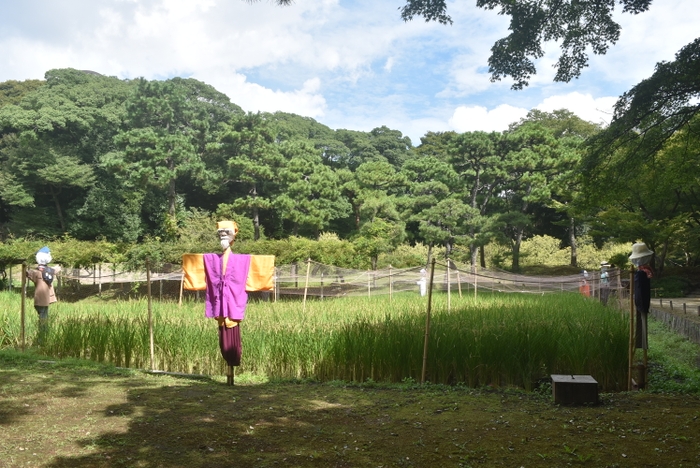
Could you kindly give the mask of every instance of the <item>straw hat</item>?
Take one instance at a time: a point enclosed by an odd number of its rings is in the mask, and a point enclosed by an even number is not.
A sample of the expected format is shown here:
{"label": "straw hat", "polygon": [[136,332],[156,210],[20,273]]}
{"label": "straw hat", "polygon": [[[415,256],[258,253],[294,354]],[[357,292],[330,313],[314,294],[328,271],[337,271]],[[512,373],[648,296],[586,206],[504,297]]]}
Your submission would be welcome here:
{"label": "straw hat", "polygon": [[635,243],[632,247],[632,253],[629,257],[630,260],[633,260],[653,255],[655,253],[649,249],[645,243]]}

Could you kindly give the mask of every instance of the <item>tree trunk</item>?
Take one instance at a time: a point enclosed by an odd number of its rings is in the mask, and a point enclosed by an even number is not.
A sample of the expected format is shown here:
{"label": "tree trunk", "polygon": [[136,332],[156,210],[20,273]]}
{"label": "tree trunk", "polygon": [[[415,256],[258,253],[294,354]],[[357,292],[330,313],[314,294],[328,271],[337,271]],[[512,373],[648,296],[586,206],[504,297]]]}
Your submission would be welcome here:
{"label": "tree trunk", "polygon": [[475,245],[474,246],[473,244],[469,246],[470,250],[470,255],[471,273],[475,273],[476,271],[476,264],[477,264],[479,248]]}
{"label": "tree trunk", "polygon": [[49,187],[51,195],[54,201],[58,219],[59,221],[60,227],[62,232],[65,232],[65,225],[60,204],[57,195],[54,191],[53,186],[49,184]]}
{"label": "tree trunk", "polygon": [[175,182],[175,178],[171,178],[169,182],[168,193],[168,213],[172,219],[175,219],[176,213],[176,193],[175,189],[176,187]]}
{"label": "tree trunk", "polygon": [[524,232],[524,228],[520,228],[517,232],[513,246],[512,267],[512,272],[520,272],[519,259],[519,254],[523,236]]}
{"label": "tree trunk", "polygon": [[480,256],[480,264],[482,268],[486,268],[485,257],[485,248],[482,244],[479,248]]}
{"label": "tree trunk", "polygon": [[257,205],[257,188],[254,183],[250,192],[254,200],[252,212],[253,216],[254,232],[254,241],[260,240],[260,230],[259,211]]}
{"label": "tree trunk", "polygon": [[575,221],[573,217],[570,217],[569,235],[569,239],[571,250],[570,266],[577,267],[577,241],[575,233]]}

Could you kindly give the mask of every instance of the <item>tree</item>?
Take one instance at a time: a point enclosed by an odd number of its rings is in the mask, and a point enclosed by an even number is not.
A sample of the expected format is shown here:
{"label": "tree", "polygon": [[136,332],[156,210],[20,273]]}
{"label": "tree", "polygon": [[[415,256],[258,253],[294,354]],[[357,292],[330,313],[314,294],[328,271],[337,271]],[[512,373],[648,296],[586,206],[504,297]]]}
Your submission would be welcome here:
{"label": "tree", "polygon": [[[165,202],[166,214],[161,227],[166,236],[175,237],[177,229],[178,180],[185,176],[190,176],[203,181],[207,178],[204,154],[217,137],[211,128],[229,118],[240,109],[232,105],[227,97],[210,86],[193,79],[175,78],[167,81],[148,81],[144,79],[137,80],[137,89],[127,102],[126,128],[114,138],[118,148],[102,157],[103,166],[124,178],[127,184],[140,190],[155,189],[154,195]],[[164,205],[153,199],[146,199],[145,203],[151,203],[153,207]]]}
{"label": "tree", "polygon": [[281,218],[293,221],[293,235],[298,235],[299,227],[306,226],[310,228],[317,239],[321,231],[328,226],[331,220],[344,217],[350,213],[351,207],[347,200],[342,197],[338,177],[330,168],[322,164],[321,158],[309,142],[304,141],[286,142],[280,150],[287,160],[286,166],[279,171],[280,194],[274,201],[274,205],[280,213]]}
{"label": "tree", "polygon": [[[117,79],[70,69],[49,70],[45,75],[46,81],[43,86],[24,88],[19,93],[17,86],[10,87],[15,91],[16,104],[0,106],[0,178],[3,182],[0,194],[4,205],[9,206],[10,217],[16,216],[19,208],[25,211],[22,217],[29,224],[13,223],[16,234],[55,224],[59,233],[70,231],[67,219],[75,216],[98,176],[97,157],[114,146],[112,140],[124,117],[124,102],[132,85]],[[48,207],[54,212],[54,216],[45,216]],[[27,216],[35,211],[36,217]]]}
{"label": "tree", "polygon": [[222,174],[218,184],[222,186],[229,184],[235,186],[237,198],[231,203],[232,209],[250,213],[254,226],[254,241],[261,238],[261,210],[270,210],[273,206],[273,201],[276,194],[277,176],[286,163],[275,142],[273,131],[262,115],[250,113],[236,118],[229,123],[222,126],[218,154],[225,159],[228,169]]}
{"label": "tree", "polygon": [[[510,35],[497,41],[492,48],[488,63],[493,82],[509,76],[515,79],[512,89],[522,89],[536,72],[533,60],[544,56],[542,42],[553,41],[560,42],[561,54],[555,66],[557,70],[554,80],[567,82],[579,76],[583,68],[587,66],[589,46],[594,54],[602,55],[618,40],[621,27],[612,18],[616,4],[622,5],[622,12],[637,14],[648,10],[652,0],[481,0],[476,0],[477,7],[492,10],[500,10],[499,14],[510,16]],[[436,21],[443,24],[451,24],[452,20],[447,11],[447,2],[443,0],[406,0],[406,5],[401,8],[401,16],[406,22],[419,15],[427,21]]]}
{"label": "tree", "polygon": [[469,248],[472,268],[476,268],[478,249],[488,243],[493,236],[492,232],[488,229],[492,224],[489,211],[490,205],[496,195],[503,190],[509,174],[504,170],[505,155],[502,149],[502,136],[495,132],[490,133],[482,132],[466,132],[451,139],[451,143],[449,147],[449,161],[459,176],[462,186],[461,196],[463,201],[469,208],[469,218],[464,235],[465,242]]}
{"label": "tree", "polygon": [[690,128],[691,122],[700,112],[700,37],[681,49],[676,55],[676,60],[669,62],[659,62],[651,77],[644,80],[622,95],[616,104],[613,118],[610,125],[589,142],[589,152],[584,161],[584,170],[589,175],[588,180],[593,183],[600,181],[606,184],[626,178],[635,170],[636,166],[652,161],[667,141],[675,135],[677,131]]}
{"label": "tree", "polygon": [[519,271],[520,248],[525,235],[532,225],[531,212],[533,204],[542,204],[551,199],[551,181],[556,176],[561,152],[560,145],[549,130],[536,123],[527,123],[505,133],[505,142],[508,149],[503,167],[508,177],[498,198],[504,203],[501,219],[505,236],[510,242],[513,256],[512,267],[513,271]]}
{"label": "tree", "polygon": [[565,109],[556,110],[551,113],[541,111],[534,109],[518,122],[510,126],[511,130],[530,123],[538,124],[552,132],[553,136],[558,140],[560,152],[556,165],[556,169],[551,180],[551,199],[546,203],[547,207],[565,215],[566,219],[562,222],[550,219],[548,224],[557,224],[565,226],[568,232],[568,242],[571,249],[570,266],[577,266],[577,240],[576,236],[577,218],[581,213],[576,204],[581,194],[581,187],[580,166],[584,151],[584,141],[596,134],[601,129],[598,125],[582,120],[570,111]]}

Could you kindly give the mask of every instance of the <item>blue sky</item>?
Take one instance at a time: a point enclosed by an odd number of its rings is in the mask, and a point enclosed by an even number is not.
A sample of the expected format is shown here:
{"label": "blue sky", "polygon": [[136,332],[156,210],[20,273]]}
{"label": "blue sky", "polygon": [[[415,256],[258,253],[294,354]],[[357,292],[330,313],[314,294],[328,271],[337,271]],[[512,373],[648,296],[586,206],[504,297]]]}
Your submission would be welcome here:
{"label": "blue sky", "polygon": [[491,47],[496,40],[507,35],[508,19],[492,11],[477,9],[474,0],[447,2],[454,25],[427,24],[420,19],[404,24],[398,13],[405,0],[296,0],[291,7],[279,7],[267,0],[251,4],[242,0],[25,0],[20,2],[0,0],[0,81],[43,78],[45,71],[54,68],[86,69],[121,78],[162,79],[175,76],[193,77],[215,86],[247,111],[285,111],[311,117],[328,126],[367,131],[382,125],[402,131],[417,145],[427,131],[503,130],[534,107],[547,111],[566,107],[584,119],[599,123],[609,122],[611,107],[619,95],[652,73],[658,60],[672,60],[679,49],[700,35],[700,2],[696,0],[654,0],[651,10],[638,16],[616,13],[623,28],[620,40],[603,56],[594,56],[580,78],[569,83],[552,83],[558,45],[548,44],[545,56],[536,62],[538,74],[524,91],[511,91],[509,81],[490,83],[486,65]]}

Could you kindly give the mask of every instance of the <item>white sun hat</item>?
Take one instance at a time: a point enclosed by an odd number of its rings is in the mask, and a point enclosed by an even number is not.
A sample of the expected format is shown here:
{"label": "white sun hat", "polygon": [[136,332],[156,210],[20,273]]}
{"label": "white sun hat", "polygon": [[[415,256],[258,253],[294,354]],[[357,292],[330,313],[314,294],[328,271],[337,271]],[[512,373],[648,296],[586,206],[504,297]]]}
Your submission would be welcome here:
{"label": "white sun hat", "polygon": [[635,243],[632,247],[632,254],[629,256],[629,260],[633,260],[653,255],[655,253],[650,250],[645,243]]}

